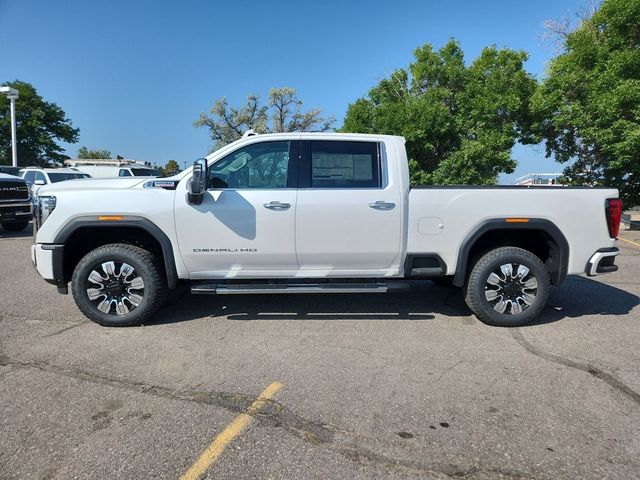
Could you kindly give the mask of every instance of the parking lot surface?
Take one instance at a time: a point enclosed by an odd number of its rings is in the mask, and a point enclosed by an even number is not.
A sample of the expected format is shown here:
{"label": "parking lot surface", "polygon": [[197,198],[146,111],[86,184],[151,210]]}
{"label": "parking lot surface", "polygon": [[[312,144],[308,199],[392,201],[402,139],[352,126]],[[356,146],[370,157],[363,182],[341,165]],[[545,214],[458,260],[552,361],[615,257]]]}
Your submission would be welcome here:
{"label": "parking lot surface", "polygon": [[593,279],[573,276],[551,293],[549,306],[535,325],[514,329],[485,327],[470,314],[459,291],[438,287],[428,282],[414,284],[411,292],[390,295],[256,296],[186,297],[163,309],[151,325],[110,330],[91,323],[78,312],[70,295],[60,295],[39,277],[29,262],[30,232],[11,234],[0,230],[0,478],[268,478],[450,478],[623,479],[640,477],[640,232],[622,232],[619,272]]}

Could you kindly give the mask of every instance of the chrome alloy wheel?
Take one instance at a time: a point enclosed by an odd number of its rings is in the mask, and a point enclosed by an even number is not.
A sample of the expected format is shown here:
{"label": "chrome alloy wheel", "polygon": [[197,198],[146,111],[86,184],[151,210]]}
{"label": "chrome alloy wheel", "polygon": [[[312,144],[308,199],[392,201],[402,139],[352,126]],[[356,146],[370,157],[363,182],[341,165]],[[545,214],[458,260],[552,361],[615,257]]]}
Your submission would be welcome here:
{"label": "chrome alloy wheel", "polygon": [[92,270],[87,279],[86,286],[86,292],[89,300],[95,304],[97,309],[106,314],[122,316],[135,309],[142,302],[144,294],[144,283],[142,278],[136,275],[135,268],[124,262],[107,261],[103,263],[98,267]]}
{"label": "chrome alloy wheel", "polygon": [[528,267],[517,263],[506,263],[495,269],[488,277],[485,284],[485,298],[492,305],[494,310],[500,313],[514,315],[521,313],[528,308],[534,301],[537,295],[538,283]]}

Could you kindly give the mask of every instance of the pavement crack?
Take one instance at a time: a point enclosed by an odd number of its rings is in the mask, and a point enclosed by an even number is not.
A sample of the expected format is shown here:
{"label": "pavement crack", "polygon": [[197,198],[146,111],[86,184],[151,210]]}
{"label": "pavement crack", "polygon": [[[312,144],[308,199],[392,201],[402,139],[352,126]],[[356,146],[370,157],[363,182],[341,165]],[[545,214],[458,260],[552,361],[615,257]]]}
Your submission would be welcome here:
{"label": "pavement crack", "polygon": [[448,367],[442,371],[436,380],[436,382],[438,382],[446,375],[453,370],[459,365],[467,362],[463,360],[459,360],[454,364]]}
{"label": "pavement crack", "polygon": [[375,452],[360,445],[356,444],[351,446],[347,445],[336,447],[331,445],[330,450],[340,454],[354,461],[361,463],[369,462],[381,467],[388,469],[400,470],[404,473],[414,473],[422,476],[425,475],[460,479],[475,478],[479,475],[485,475],[489,478],[526,479],[532,478],[531,475],[522,472],[496,468],[484,468],[480,466],[464,466],[453,464],[441,464],[395,458]]}
{"label": "pavement crack", "polygon": [[59,335],[70,330],[78,327],[85,324],[90,323],[87,321],[82,321],[69,326],[65,327],[47,335],[46,335],[41,338],[47,338]]}
{"label": "pavement crack", "polygon": [[[0,354],[0,366],[6,366],[20,368],[30,368],[63,376],[74,379],[150,395],[167,399],[217,406],[235,413],[245,412],[250,404],[254,401],[255,395],[217,391],[182,390],[164,386],[112,377],[91,372],[71,367],[65,367],[54,365],[44,361],[17,361]],[[332,440],[334,433],[326,427],[317,423],[311,422],[287,410],[279,403],[273,400],[268,400],[264,408],[253,416],[263,423],[275,427],[281,427],[293,434],[306,440],[312,439],[314,443],[324,443]]]}
{"label": "pavement crack", "polygon": [[640,405],[640,394],[628,386],[615,376],[592,365],[575,361],[552,353],[546,352],[536,347],[526,340],[520,329],[511,329],[511,336],[527,351],[532,354],[551,362],[587,373],[601,380],[626,396],[636,403]]}
{"label": "pavement crack", "polygon": [[[309,444],[326,449],[354,461],[372,463],[379,467],[400,469],[406,472],[415,472],[452,478],[469,478],[481,473],[494,474],[513,479],[530,478],[519,472],[511,472],[480,468],[476,466],[466,467],[418,462],[379,454],[362,444],[373,441],[355,433],[315,421],[310,421],[286,408],[277,401],[269,400],[263,408],[253,416],[259,424],[283,430]],[[235,413],[245,412],[254,399],[255,395],[214,391],[181,390],[167,387],[103,375],[71,367],[63,367],[43,361],[20,361],[12,359],[5,355],[0,355],[0,366],[34,369],[74,379],[168,399],[217,406]]]}

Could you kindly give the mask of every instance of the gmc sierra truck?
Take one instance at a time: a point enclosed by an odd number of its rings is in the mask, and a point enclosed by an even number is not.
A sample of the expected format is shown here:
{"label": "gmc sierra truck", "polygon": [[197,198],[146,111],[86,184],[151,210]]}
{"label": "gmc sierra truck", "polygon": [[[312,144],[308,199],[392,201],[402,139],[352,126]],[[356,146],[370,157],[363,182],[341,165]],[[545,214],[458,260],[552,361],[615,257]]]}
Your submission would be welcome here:
{"label": "gmc sierra truck", "polygon": [[436,283],[463,288],[467,305],[483,323],[500,326],[518,326],[530,321],[544,309],[551,285],[560,285],[568,274],[597,274],[615,271],[616,242],[622,209],[617,190],[596,188],[489,186],[410,187],[407,156],[402,136],[321,133],[249,134],[194,163],[193,167],[172,177],[159,179],[98,179],[42,186],[34,203],[34,240],[32,259],[41,276],[66,294],[70,283],[77,307],[90,319],[102,325],[117,326],[144,323],[169,298],[170,290],[189,285],[192,294],[373,293],[407,288],[410,279],[433,279]]}
{"label": "gmc sierra truck", "polygon": [[22,231],[27,227],[32,215],[31,197],[28,186],[24,180],[16,176],[4,173],[0,173],[0,225],[6,230],[12,232]]}

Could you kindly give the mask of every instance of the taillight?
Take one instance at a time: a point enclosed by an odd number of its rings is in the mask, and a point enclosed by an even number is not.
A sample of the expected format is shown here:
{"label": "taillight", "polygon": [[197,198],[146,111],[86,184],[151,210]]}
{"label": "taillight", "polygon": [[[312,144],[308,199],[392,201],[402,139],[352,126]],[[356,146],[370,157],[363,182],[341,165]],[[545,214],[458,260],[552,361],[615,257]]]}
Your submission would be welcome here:
{"label": "taillight", "polygon": [[612,198],[606,200],[605,209],[606,213],[606,217],[609,234],[611,238],[617,238],[619,233],[620,226],[623,208],[622,201],[618,198]]}

